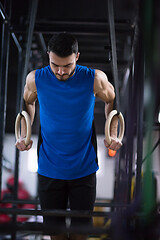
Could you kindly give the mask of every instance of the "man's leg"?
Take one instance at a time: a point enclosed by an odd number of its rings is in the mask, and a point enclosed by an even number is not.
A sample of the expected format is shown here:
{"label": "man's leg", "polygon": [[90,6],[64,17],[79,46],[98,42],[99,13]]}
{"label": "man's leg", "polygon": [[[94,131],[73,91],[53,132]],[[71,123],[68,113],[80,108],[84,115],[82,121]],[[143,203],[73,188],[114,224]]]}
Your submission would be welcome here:
{"label": "man's leg", "polygon": [[[93,211],[96,195],[96,173],[95,173],[86,177],[74,180],[69,181],[69,197],[70,209],[73,210],[84,210]],[[87,231],[91,231],[91,230],[93,226],[92,218],[74,218],[74,216],[71,220],[71,230],[72,234],[70,234],[70,240],[86,240],[88,235],[80,233],[82,232],[81,230]]]}
{"label": "man's leg", "polygon": [[[38,190],[41,208],[41,209],[46,210],[54,210],[52,209],[66,210],[67,206],[68,200],[67,186],[65,181],[63,180],[54,179],[38,175]],[[46,227],[46,232],[48,227],[50,230],[54,229],[55,233],[56,236],[51,237],[51,239],[60,240],[66,240],[65,235],[66,234],[62,235],[62,233],[66,230],[65,217],[49,216],[44,216],[43,219],[44,224]]]}

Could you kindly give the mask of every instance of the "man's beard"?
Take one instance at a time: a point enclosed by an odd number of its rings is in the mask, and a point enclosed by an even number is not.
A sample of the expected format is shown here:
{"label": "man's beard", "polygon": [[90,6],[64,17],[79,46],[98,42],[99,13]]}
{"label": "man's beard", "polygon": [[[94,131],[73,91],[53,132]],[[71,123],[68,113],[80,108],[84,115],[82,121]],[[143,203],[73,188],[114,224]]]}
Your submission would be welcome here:
{"label": "man's beard", "polygon": [[[60,81],[65,81],[69,78],[74,74],[75,70],[76,67],[75,67],[70,74],[62,74],[64,75],[54,74],[60,78],[56,78]],[[63,76],[69,76],[65,79],[63,79]]]}

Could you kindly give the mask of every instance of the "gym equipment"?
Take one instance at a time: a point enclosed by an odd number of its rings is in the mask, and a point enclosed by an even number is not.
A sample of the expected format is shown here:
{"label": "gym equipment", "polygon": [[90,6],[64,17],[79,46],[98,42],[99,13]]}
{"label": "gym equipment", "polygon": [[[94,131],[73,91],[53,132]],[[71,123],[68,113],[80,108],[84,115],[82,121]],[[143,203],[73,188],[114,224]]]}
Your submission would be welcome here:
{"label": "gym equipment", "polygon": [[28,146],[30,142],[31,134],[31,122],[29,114],[25,111],[22,111],[20,114],[19,112],[16,118],[15,125],[15,134],[17,141],[20,137],[20,122],[22,118],[23,117],[24,117],[26,124],[26,129],[27,129],[25,141],[25,145]]}
{"label": "gym equipment", "polygon": [[109,146],[111,144],[110,131],[110,127],[112,119],[115,115],[117,115],[120,121],[120,133],[118,137],[120,141],[122,141],[124,133],[124,119],[122,114],[120,111],[120,100],[119,91],[118,80],[118,76],[117,57],[116,43],[115,30],[114,15],[113,6],[113,2],[112,0],[108,0],[108,15],[110,34],[111,45],[112,55],[112,62],[111,60],[112,66],[112,70],[114,83],[116,96],[116,106],[117,110],[114,110],[110,112],[105,125],[105,130],[106,140]]}
{"label": "gym equipment", "polygon": [[[104,217],[93,217],[93,223],[94,227],[104,227],[105,219]],[[99,212],[103,212],[104,210],[104,208],[103,207],[99,207],[95,206],[94,209],[94,211]]]}
{"label": "gym equipment", "polygon": [[22,200],[26,200],[29,199],[30,195],[29,195],[28,191],[27,191],[24,189],[18,189],[18,199]]}
{"label": "gym equipment", "polygon": [[116,153],[117,152],[111,149],[108,149],[108,156],[111,157],[115,157]]}
{"label": "gym equipment", "polygon": [[110,128],[112,123],[111,123],[114,116],[118,116],[118,117],[120,121],[120,131],[118,137],[119,140],[122,141],[124,134],[125,126],[124,119],[122,113],[118,113],[117,110],[114,110],[110,112],[107,118],[105,126],[105,134],[106,140],[109,146],[111,143]]}
{"label": "gym equipment", "polygon": [[[8,190],[13,191],[14,185],[14,177],[10,177],[7,181],[6,183]],[[21,189],[23,188],[23,182],[20,180],[18,180],[18,188]]]}
{"label": "gym equipment", "polygon": [[1,192],[1,200],[6,199],[10,199],[11,197],[12,192],[8,189],[3,189]]}
{"label": "gym equipment", "polygon": [[0,214],[0,223],[7,223],[11,221],[11,217],[5,214]]}

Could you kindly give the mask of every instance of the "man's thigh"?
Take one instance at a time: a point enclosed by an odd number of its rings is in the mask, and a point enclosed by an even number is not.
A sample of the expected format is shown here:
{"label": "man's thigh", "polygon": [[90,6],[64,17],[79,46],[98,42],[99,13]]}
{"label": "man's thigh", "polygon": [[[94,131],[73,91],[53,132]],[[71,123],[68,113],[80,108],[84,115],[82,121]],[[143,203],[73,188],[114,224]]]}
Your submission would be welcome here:
{"label": "man's thigh", "polygon": [[[38,175],[38,190],[41,208],[44,210],[55,209],[62,210],[66,210],[68,201],[68,194],[67,185],[65,180],[54,179],[42,176],[43,175]],[[58,217],[54,216],[50,217],[48,216],[44,216],[43,218],[44,224],[49,225],[47,226],[51,225],[60,228],[62,227],[63,229],[65,226],[65,217]]]}
{"label": "man's thigh", "polygon": [[[69,197],[70,209],[73,210],[84,210],[93,211],[94,206],[95,202],[96,194],[96,173],[92,174],[83,178],[78,179],[74,180],[71,180],[69,184]],[[72,218],[71,223],[71,225],[74,230],[74,228],[76,229],[80,227],[86,228],[88,227],[92,227],[92,218]]]}

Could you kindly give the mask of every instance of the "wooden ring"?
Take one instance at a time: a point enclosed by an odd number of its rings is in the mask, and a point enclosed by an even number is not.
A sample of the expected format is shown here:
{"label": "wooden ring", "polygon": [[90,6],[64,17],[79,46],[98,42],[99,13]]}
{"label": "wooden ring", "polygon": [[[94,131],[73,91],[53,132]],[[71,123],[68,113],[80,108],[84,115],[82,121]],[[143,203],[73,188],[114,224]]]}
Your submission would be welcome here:
{"label": "wooden ring", "polygon": [[16,140],[20,139],[20,122],[22,117],[24,117],[25,121],[26,121],[26,129],[27,131],[25,141],[25,145],[28,146],[30,142],[31,134],[31,122],[29,114],[25,111],[22,111],[20,114],[19,112],[16,118],[15,125],[15,132]]}
{"label": "wooden ring", "polygon": [[120,129],[118,137],[119,140],[122,141],[124,135],[125,125],[123,116],[121,112],[119,113],[118,114],[117,110],[114,110],[110,112],[107,118],[105,126],[105,135],[107,143],[109,146],[111,143],[110,128],[111,123],[112,119],[115,115],[117,115],[120,121]]}

